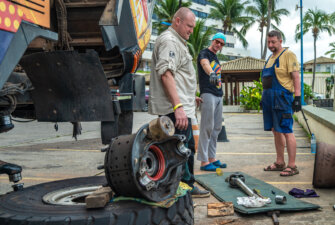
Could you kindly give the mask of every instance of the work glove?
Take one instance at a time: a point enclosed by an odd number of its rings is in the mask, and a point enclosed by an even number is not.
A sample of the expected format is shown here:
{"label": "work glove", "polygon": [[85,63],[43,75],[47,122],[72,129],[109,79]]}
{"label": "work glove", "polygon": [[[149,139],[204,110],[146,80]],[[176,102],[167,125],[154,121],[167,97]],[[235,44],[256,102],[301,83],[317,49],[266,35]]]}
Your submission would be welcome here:
{"label": "work glove", "polygon": [[216,73],[215,72],[211,72],[209,76],[210,76],[209,80],[211,84],[216,85],[214,86],[218,85],[218,78]]}
{"label": "work glove", "polygon": [[297,112],[301,111],[301,96],[295,96],[294,100],[292,104],[292,108],[294,112]]}

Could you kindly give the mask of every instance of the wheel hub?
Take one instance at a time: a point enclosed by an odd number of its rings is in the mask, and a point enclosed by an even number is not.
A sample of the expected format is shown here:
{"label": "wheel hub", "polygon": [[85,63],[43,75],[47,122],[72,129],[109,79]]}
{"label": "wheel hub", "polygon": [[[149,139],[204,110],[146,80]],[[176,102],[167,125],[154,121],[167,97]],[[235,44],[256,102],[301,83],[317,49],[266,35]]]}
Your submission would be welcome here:
{"label": "wheel hub", "polygon": [[[174,127],[172,121],[166,117],[161,117],[148,125],[144,125],[136,134],[119,136],[112,141],[109,148],[106,152],[105,161],[105,172],[106,178],[113,191],[118,195],[145,198],[151,201],[161,201],[173,196],[176,192],[183,172],[183,165],[187,160],[190,154],[190,150],[184,146],[183,142],[186,136],[180,135],[173,135],[174,131]],[[150,124],[155,125],[154,129],[150,129]],[[162,129],[157,128],[162,127]]]}

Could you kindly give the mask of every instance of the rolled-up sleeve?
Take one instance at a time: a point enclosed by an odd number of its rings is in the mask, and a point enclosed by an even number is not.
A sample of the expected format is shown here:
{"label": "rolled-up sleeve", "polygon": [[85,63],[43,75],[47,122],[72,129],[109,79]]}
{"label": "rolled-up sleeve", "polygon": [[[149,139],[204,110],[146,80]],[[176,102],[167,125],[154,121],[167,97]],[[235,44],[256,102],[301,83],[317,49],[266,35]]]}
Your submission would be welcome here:
{"label": "rolled-up sleeve", "polygon": [[174,75],[175,75],[177,67],[176,66],[179,61],[180,55],[176,45],[177,44],[172,41],[164,41],[159,47],[159,51],[158,49],[159,54],[157,57],[157,61],[155,69],[156,69],[158,75],[162,75],[168,70]]}
{"label": "rolled-up sleeve", "polygon": [[287,56],[288,74],[289,73],[299,71],[299,63],[297,59],[295,54],[291,52],[287,52],[290,53]]}

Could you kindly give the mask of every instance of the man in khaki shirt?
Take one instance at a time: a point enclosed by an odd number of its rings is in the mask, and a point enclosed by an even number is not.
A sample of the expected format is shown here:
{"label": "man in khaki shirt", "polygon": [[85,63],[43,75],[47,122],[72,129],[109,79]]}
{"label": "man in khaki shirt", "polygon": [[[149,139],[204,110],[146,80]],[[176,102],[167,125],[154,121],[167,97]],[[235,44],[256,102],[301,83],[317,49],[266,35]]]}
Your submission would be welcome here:
{"label": "man in khaki shirt", "polygon": [[196,98],[196,76],[192,61],[192,57],[189,53],[186,42],[193,31],[195,24],[195,16],[190,9],[182,7],[175,14],[171,26],[159,36],[156,40],[155,46],[152,57],[152,62],[150,80],[150,92],[148,108],[148,113],[156,115],[166,115],[174,122],[176,129],[176,134],[183,134],[187,137],[185,145],[193,151],[184,170],[186,171],[182,180],[193,188],[191,192],[193,197],[205,197],[209,196],[209,192],[200,189],[194,186],[194,175],[193,171],[194,165],[194,141],[192,133],[192,129],[191,118],[195,118],[195,106],[196,102],[200,102],[201,98]]}

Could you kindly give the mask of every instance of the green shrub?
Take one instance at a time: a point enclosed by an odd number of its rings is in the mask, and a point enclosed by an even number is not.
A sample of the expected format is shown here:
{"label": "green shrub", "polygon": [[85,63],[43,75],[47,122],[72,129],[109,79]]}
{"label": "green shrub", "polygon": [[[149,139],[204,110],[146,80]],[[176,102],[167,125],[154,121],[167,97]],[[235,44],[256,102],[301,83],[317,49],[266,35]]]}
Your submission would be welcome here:
{"label": "green shrub", "polygon": [[333,75],[330,77],[326,78],[325,83],[326,81],[326,97],[327,99],[330,98],[331,90],[333,89],[334,83],[334,77]]}
{"label": "green shrub", "polygon": [[311,86],[305,83],[304,84],[304,101],[307,103],[309,99],[313,99],[314,97],[313,92]]}
{"label": "green shrub", "polygon": [[254,83],[255,87],[243,87],[240,93],[241,97],[240,98],[240,102],[245,109],[250,110],[260,110],[260,101],[261,103],[262,93],[263,89],[262,84],[260,81],[254,81]]}

